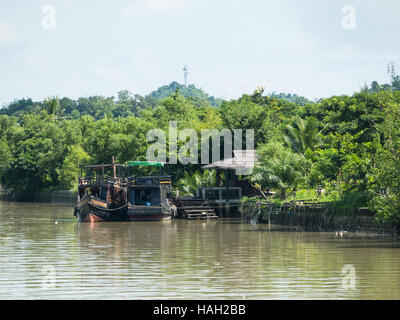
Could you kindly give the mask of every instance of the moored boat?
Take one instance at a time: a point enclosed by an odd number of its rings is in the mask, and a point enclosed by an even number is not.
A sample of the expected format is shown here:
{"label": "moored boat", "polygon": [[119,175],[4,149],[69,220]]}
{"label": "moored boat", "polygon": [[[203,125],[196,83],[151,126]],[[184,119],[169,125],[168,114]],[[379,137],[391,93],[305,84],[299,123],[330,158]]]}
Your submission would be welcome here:
{"label": "moored boat", "polygon": [[113,159],[113,164],[105,165],[93,165],[81,166],[81,174],[79,178],[78,191],[78,201],[73,214],[82,222],[125,221],[161,221],[170,220],[176,213],[176,208],[171,202],[171,177],[163,175],[138,177],[129,175],[131,166],[154,166],[163,168],[165,164],[150,162],[140,162],[130,161],[125,165],[115,164]]}
{"label": "moored boat", "polygon": [[[130,221],[162,221],[171,220],[171,219],[176,211],[175,207],[171,202],[171,177],[164,175],[163,176],[160,171],[160,175],[154,176],[133,177],[128,177],[127,190],[127,213]],[[154,166],[162,168],[164,167],[164,163],[148,162],[139,162],[131,161],[127,163],[128,173],[131,166]]]}
{"label": "moored boat", "polygon": [[[74,214],[78,219],[78,221],[85,222],[121,221],[128,221],[126,194],[126,178],[124,178],[124,165],[114,164],[102,165],[81,166],[81,175],[78,184],[78,202],[75,207]],[[106,174],[112,169],[112,177]],[[121,175],[117,176],[117,169]],[[82,174],[85,169],[85,175]]]}

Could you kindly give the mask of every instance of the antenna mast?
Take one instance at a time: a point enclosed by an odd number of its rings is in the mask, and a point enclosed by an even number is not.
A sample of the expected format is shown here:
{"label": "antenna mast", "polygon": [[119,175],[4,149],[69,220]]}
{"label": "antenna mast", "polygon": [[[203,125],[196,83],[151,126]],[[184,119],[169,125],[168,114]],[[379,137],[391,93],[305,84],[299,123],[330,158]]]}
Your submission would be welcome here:
{"label": "antenna mast", "polygon": [[392,79],[394,78],[396,74],[395,70],[395,66],[393,62],[390,62],[387,66],[387,71],[389,75],[390,75]]}
{"label": "antenna mast", "polygon": [[184,73],[184,84],[186,88],[187,86],[187,82],[188,72],[189,68],[188,70],[188,66],[186,63],[183,69]]}

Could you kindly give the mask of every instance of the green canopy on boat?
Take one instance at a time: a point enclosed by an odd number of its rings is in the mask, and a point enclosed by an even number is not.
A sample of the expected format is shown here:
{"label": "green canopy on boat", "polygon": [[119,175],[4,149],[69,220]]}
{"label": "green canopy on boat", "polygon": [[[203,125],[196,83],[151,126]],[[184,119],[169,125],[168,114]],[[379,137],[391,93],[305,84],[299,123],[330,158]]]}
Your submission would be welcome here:
{"label": "green canopy on boat", "polygon": [[157,162],[141,161],[129,161],[125,163],[127,164],[125,165],[130,166],[149,166],[164,167],[164,163]]}

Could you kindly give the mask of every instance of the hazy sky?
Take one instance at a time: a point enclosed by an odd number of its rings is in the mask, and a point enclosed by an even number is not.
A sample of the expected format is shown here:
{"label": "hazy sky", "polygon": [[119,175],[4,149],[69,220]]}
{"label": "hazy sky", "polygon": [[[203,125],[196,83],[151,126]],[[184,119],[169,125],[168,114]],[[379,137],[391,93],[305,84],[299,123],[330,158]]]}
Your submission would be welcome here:
{"label": "hazy sky", "polygon": [[[126,89],[134,93],[146,94],[160,86],[174,81],[183,82],[183,65],[189,64],[189,81],[214,96],[230,99],[252,91],[258,86],[265,86],[267,91],[290,92],[313,98],[345,93],[350,94],[371,81],[389,82],[386,66],[391,61],[399,66],[400,0],[288,0],[284,1],[246,0],[137,0],[130,1],[82,0],[2,0],[0,4],[0,105],[25,97],[42,99],[50,95],[67,96],[73,98],[91,95],[115,95],[120,90]],[[354,21],[351,9],[355,10]]]}

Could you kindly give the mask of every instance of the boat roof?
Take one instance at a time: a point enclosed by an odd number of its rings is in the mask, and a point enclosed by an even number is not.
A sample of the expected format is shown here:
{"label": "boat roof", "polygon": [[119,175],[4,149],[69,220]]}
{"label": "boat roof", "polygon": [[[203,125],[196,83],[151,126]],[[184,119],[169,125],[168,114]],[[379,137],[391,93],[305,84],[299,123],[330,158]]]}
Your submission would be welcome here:
{"label": "boat roof", "polygon": [[140,161],[129,161],[125,163],[127,167],[136,166],[149,166],[164,167],[164,163],[160,162],[141,161]]}
{"label": "boat roof", "polygon": [[258,157],[255,150],[233,150],[234,157],[215,162],[208,165],[202,166],[202,170],[210,170],[214,169],[227,170],[246,169],[253,168],[258,161]]}
{"label": "boat roof", "polygon": [[164,163],[160,162],[140,161],[128,161],[124,164],[104,164],[86,165],[82,165],[79,167],[84,168],[99,169],[111,167],[115,166],[116,167],[123,167],[142,166],[149,166],[164,167],[165,165]]}
{"label": "boat roof", "polygon": [[79,167],[84,168],[91,168],[96,170],[97,169],[102,169],[104,166],[104,168],[109,167],[114,167],[112,166],[119,167],[125,167],[125,165],[121,164],[98,164],[96,165],[82,165]]}

